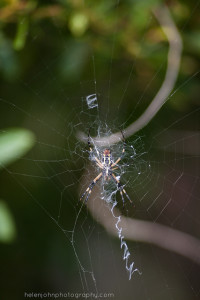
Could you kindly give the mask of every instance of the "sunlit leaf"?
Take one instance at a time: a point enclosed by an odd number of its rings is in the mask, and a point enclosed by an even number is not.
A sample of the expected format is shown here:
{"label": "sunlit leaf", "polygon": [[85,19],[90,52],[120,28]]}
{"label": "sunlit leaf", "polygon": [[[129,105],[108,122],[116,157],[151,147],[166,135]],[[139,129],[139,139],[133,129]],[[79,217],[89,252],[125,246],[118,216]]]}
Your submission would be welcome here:
{"label": "sunlit leaf", "polygon": [[5,166],[15,161],[27,153],[32,147],[35,139],[33,134],[31,131],[24,129],[15,128],[11,128],[4,131],[0,133],[0,168]]}
{"label": "sunlit leaf", "polygon": [[69,21],[69,27],[74,36],[82,36],[84,34],[88,27],[89,23],[89,21],[86,15],[85,14],[77,13],[73,15],[72,15]]}
{"label": "sunlit leaf", "polygon": [[18,23],[17,31],[16,36],[13,42],[13,46],[15,50],[20,50],[24,47],[26,39],[28,32],[28,19],[24,17],[25,18],[20,19]]}

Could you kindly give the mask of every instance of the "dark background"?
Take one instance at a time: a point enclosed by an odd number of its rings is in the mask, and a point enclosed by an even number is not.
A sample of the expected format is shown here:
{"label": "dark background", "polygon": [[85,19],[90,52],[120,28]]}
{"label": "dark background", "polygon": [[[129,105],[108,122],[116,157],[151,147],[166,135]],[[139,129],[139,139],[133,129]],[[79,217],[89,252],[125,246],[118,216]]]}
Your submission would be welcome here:
{"label": "dark background", "polygon": [[[157,21],[152,13],[152,8],[164,1],[71,1],[30,1],[1,1],[0,8],[0,123],[1,133],[12,128],[26,128],[35,135],[35,145],[27,146],[29,153],[17,158],[14,147],[12,163],[2,164],[0,176],[1,187],[0,192],[1,203],[5,203],[7,214],[3,210],[2,215],[11,220],[11,236],[1,238],[1,276],[0,291],[3,299],[23,299],[25,292],[97,292],[113,292],[116,299],[199,299],[199,266],[190,260],[151,245],[128,241],[130,250],[143,272],[142,276],[134,276],[130,282],[124,267],[119,240],[108,235],[102,227],[94,221],[85,206],[75,224],[81,177],[86,166],[88,154],[85,145],[76,139],[76,127],[80,120],[80,129],[86,133],[95,117],[91,113],[87,114],[81,97],[94,93],[96,87],[100,99],[99,114],[113,131],[117,131],[121,124],[129,125],[138,118],[152,100],[162,83],[166,72],[168,43]],[[155,221],[163,206],[169,199],[173,199],[164,214],[156,221],[199,238],[199,148],[198,135],[194,142],[193,136],[199,129],[199,93],[200,31],[198,1],[165,1],[180,32],[184,46],[180,71],[174,93],[151,123],[139,133],[143,141],[143,149],[147,149],[149,157],[144,159],[152,163],[152,172],[143,171],[142,183],[129,192],[138,199],[135,210],[129,207],[131,217]],[[71,240],[71,232],[75,225],[75,248],[85,268],[84,273],[80,269]],[[161,190],[164,191],[162,199],[149,212],[150,203]],[[183,174],[179,186],[174,188],[173,175],[169,175],[172,170],[177,173],[176,178]],[[60,229],[56,224],[61,198],[62,202]],[[148,189],[150,196],[142,204],[140,200]],[[87,270],[94,271],[96,285]],[[127,143],[132,144],[136,137],[131,137]],[[154,179],[158,180],[153,190]],[[95,135],[94,127],[91,134]],[[140,149],[140,143],[135,146]]]}

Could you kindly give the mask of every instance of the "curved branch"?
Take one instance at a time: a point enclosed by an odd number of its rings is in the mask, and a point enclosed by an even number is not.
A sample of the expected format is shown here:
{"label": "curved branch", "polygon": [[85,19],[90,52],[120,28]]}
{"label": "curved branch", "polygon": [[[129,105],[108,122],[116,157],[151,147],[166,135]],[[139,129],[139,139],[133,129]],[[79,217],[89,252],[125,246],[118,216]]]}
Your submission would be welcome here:
{"label": "curved branch", "polygon": [[[197,263],[200,264],[200,241],[194,237],[190,235],[171,228],[157,223],[129,218],[129,217],[122,216],[118,209],[115,207],[113,212],[115,216],[121,216],[121,221],[119,225],[122,229],[123,236],[126,240],[137,241],[146,243],[150,243],[157,246],[176,253],[180,255],[184,256]],[[93,190],[91,198],[87,201],[87,206],[90,212],[94,219],[98,222],[111,234],[118,237],[118,233],[115,226],[116,220],[113,216],[111,212],[111,207],[105,201],[100,198],[100,189],[97,185]],[[86,179],[82,181],[83,186],[87,185]],[[92,173],[91,177],[95,175]]]}
{"label": "curved branch", "polygon": [[[181,57],[182,49],[182,41],[179,33],[174,22],[171,17],[168,9],[166,6],[162,6],[152,11],[161,25],[161,27],[167,38],[169,43],[168,60],[167,68],[165,78],[157,94],[143,114],[134,122],[130,125],[123,131],[126,139],[143,128],[148,124],[161,108],[168,98],[175,84],[177,77],[179,69]],[[108,146],[121,141],[121,132],[116,132],[118,133],[113,134],[108,137],[100,138],[93,138],[94,143],[98,143],[102,146]],[[78,138],[84,142],[86,142],[87,137],[82,131],[77,133]]]}
{"label": "curved branch", "polygon": [[[125,239],[147,243],[150,243],[155,245],[182,255],[200,264],[200,241],[194,237],[182,232],[160,224],[147,221],[137,220],[122,216],[121,217],[120,227],[122,227],[123,234]],[[169,42],[168,63],[167,69],[164,81],[160,89],[152,102],[141,117],[124,130],[125,137],[127,138],[147,125],[163,105],[173,88],[176,80],[179,68],[182,48],[182,41],[175,25],[166,7],[162,7],[153,11],[167,37]],[[117,236],[117,231],[115,227],[115,220],[111,212],[111,209],[105,201],[101,201],[99,189],[96,187],[93,191],[92,198],[88,200],[87,205],[90,212],[96,221],[100,223],[107,231],[113,235]],[[115,143],[121,140],[121,132],[118,132],[108,137],[100,139],[95,138],[93,142],[103,145],[107,145]],[[88,138],[82,132],[78,132],[78,138],[85,142]],[[119,211],[115,207],[114,212],[115,216],[120,215]],[[85,179],[82,182],[82,186],[86,185]],[[92,172],[91,177],[94,175]],[[85,175],[84,177],[88,179]]]}

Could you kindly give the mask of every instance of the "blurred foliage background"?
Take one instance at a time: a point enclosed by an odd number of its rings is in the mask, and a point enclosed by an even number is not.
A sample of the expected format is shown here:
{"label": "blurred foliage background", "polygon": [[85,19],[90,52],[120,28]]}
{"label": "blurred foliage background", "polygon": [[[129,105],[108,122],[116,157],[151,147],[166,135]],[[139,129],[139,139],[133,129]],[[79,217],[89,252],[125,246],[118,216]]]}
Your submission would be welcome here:
{"label": "blurred foliage background", "polygon": [[[145,132],[150,140],[150,132],[156,132],[158,125],[163,128],[172,122],[193,111],[199,106],[200,87],[198,74],[192,77],[199,70],[200,60],[200,34],[199,1],[164,1],[158,0],[142,1],[126,0],[118,2],[113,0],[108,1],[80,0],[39,1],[1,0],[0,5],[0,97],[1,104],[0,133],[0,176],[1,180],[0,199],[0,217],[1,267],[1,290],[3,299],[23,299],[24,291],[82,291],[75,262],[73,249],[66,242],[51,220],[44,213],[34,201],[28,200],[26,191],[19,188],[19,184],[15,181],[6,168],[11,165],[23,170],[25,162],[18,160],[31,150],[34,157],[43,157],[43,153],[34,150],[35,141],[39,136],[54,144],[58,138],[40,126],[25,113],[21,115],[15,111],[15,104],[31,114],[33,112],[48,123],[68,134],[65,124],[61,125],[55,115],[49,113],[50,109],[60,97],[71,96],[80,82],[97,82],[106,95],[111,91],[112,97],[109,97],[109,105],[113,108],[110,112],[110,118],[118,118],[119,125],[127,119],[132,108],[136,106],[142,94],[142,100],[129,121],[130,124],[140,115],[152,100],[163,80],[166,68],[168,44],[159,24],[152,14],[152,8],[163,3],[167,4],[183,39],[184,47],[180,72],[177,84],[178,90],[174,97],[168,101],[165,108]],[[150,272],[154,267],[150,246],[144,246],[141,255],[146,264],[148,270],[139,284],[133,279],[132,285],[127,280],[126,275],[114,272],[107,286],[102,277],[97,278],[103,282],[100,288],[116,292],[116,299],[132,299],[133,294],[137,295],[136,299],[169,299],[169,290],[172,286],[174,299],[197,299],[195,293],[191,292],[194,284],[196,288],[196,268],[192,274],[191,285],[180,278],[181,269],[188,271],[190,262],[180,259],[179,263],[182,267],[173,274],[176,284],[173,284],[170,280],[171,272],[168,253],[162,254],[162,264],[165,271],[164,277],[170,281],[169,288],[163,287],[164,278],[157,276],[153,281]],[[41,181],[38,186],[36,199],[51,199],[51,192]],[[185,130],[197,129],[199,117],[195,115],[183,126]],[[108,249],[109,237],[105,233],[101,244],[104,254]],[[64,214],[73,227],[74,219],[70,211]],[[127,86],[126,94],[119,112],[120,99],[118,95],[122,95]],[[73,195],[69,193],[68,198],[77,198],[77,186],[73,191]],[[113,241],[115,250],[120,252],[118,241]],[[143,280],[147,294],[141,292]],[[62,107],[56,107],[57,112],[62,114]],[[59,145],[66,147],[64,139]],[[71,148],[76,137],[72,137]],[[112,81],[108,81],[112,72]],[[70,108],[64,112],[70,114]],[[83,165],[79,162],[79,170]],[[144,92],[148,85],[148,92]],[[46,152],[44,158],[50,154]],[[146,144],[150,143],[147,137]],[[155,75],[159,69],[159,75]],[[53,204],[50,210],[54,210]]]}

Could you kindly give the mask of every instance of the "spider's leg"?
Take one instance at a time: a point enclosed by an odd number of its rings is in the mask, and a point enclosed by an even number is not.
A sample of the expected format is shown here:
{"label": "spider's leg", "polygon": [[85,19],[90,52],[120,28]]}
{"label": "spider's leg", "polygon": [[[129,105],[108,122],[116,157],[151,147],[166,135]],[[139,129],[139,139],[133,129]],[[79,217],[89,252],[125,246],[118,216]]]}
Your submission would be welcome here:
{"label": "spider's leg", "polygon": [[122,188],[123,193],[125,194],[127,198],[130,202],[131,203],[133,203],[129,196],[124,188]]}
{"label": "spider's leg", "polygon": [[115,168],[112,168],[112,171],[118,169],[120,167],[116,166]]}
{"label": "spider's leg", "polygon": [[119,188],[123,203],[123,207],[124,207],[124,203],[125,203],[123,195],[123,192],[127,198],[130,202],[131,204],[132,202],[132,201],[128,195],[126,191],[123,187],[120,181],[121,180],[118,180],[114,174],[112,174],[112,178],[113,178],[116,183],[117,181],[117,187]]}
{"label": "spider's leg", "polygon": [[96,161],[97,166],[101,168],[102,170],[104,167],[102,163],[101,163],[99,159],[95,156],[94,157]]}
{"label": "spider's leg", "polygon": [[97,182],[102,176],[102,171],[92,182],[88,187],[85,192],[84,192],[80,198],[81,201],[85,196],[85,198],[84,202],[86,203],[88,200],[94,186]]}
{"label": "spider's leg", "polygon": [[119,162],[123,157],[125,152],[126,144],[125,138],[123,132],[121,131],[123,139],[123,147],[121,156],[110,166],[113,167],[119,163]]}
{"label": "spider's leg", "polygon": [[123,210],[125,206],[125,201],[123,195],[122,189],[120,187],[120,192],[123,204]]}

